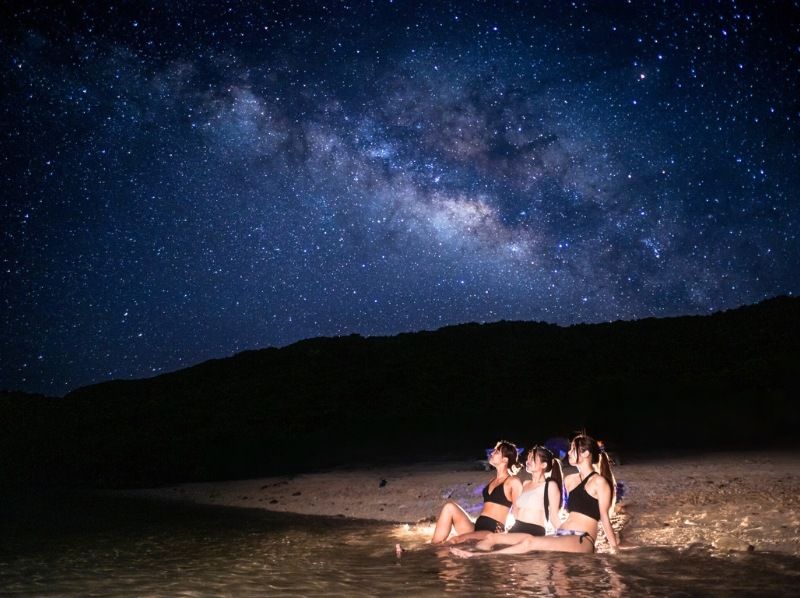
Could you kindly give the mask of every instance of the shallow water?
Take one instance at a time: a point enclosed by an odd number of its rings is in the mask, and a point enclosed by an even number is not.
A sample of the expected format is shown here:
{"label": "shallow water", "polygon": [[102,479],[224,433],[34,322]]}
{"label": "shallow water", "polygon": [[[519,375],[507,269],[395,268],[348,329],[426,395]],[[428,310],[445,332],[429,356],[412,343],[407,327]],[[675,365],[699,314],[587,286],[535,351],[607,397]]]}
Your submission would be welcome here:
{"label": "shallow water", "polygon": [[[690,595],[800,595],[800,560],[789,556],[751,553],[720,557],[698,546],[684,550],[657,548],[639,549],[619,555],[539,555],[462,560],[425,545],[422,535],[402,526],[340,519],[309,518],[257,511],[197,506],[113,497],[70,495],[4,498],[0,522],[0,595],[147,595],[152,596],[259,595],[282,596],[425,595],[487,595],[586,596],[598,594],[671,596]],[[393,547],[398,541],[408,548],[398,560]]]}

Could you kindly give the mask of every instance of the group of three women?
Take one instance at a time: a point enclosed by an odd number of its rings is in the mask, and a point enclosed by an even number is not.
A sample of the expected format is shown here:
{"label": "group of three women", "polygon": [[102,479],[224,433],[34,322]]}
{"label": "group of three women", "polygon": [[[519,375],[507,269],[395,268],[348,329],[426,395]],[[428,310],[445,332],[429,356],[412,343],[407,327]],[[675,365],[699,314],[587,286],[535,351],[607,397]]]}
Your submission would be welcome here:
{"label": "group of three women", "polygon": [[[453,554],[467,558],[490,554],[519,554],[532,551],[593,552],[600,523],[612,551],[616,550],[618,544],[609,515],[614,500],[615,484],[608,457],[596,440],[582,433],[571,441],[568,454],[569,464],[577,468],[577,473],[563,477],[559,461],[547,447],[535,446],[527,453],[526,468],[532,478],[523,484],[514,474],[518,466],[517,449],[511,442],[499,441],[488,461],[496,470],[495,478],[483,489],[484,506],[479,516],[474,523],[462,508],[452,500],[446,503],[439,515],[431,542],[435,544],[458,544],[470,540],[479,540],[473,552],[452,547]],[[558,514],[562,506],[562,487],[566,489],[568,516],[562,524]],[[504,525],[510,511],[514,515],[515,524],[506,532]],[[548,522],[555,531],[553,535],[545,535]],[[498,544],[505,548],[492,550]],[[449,537],[454,528],[456,535]]]}

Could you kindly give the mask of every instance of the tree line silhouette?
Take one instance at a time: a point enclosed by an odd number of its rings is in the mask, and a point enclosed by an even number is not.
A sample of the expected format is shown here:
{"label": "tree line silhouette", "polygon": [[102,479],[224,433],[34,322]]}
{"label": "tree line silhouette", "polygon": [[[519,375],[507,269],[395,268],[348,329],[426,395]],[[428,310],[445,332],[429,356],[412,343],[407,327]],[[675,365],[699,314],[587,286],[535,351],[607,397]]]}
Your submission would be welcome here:
{"label": "tree line silhouette", "polygon": [[6,484],[87,484],[110,487],[238,478],[391,460],[406,461],[475,455],[502,436],[523,444],[585,428],[622,450],[663,451],[771,446],[788,442],[796,435],[799,414],[795,398],[800,360],[800,298],[781,297],[717,314],[561,327],[546,323],[508,322],[451,326],[435,331],[366,338],[356,335],[305,340],[286,347],[250,351],[148,379],[107,382],[80,388],[60,398],[6,391],[0,395],[0,417],[5,423],[0,446],[0,481]]}

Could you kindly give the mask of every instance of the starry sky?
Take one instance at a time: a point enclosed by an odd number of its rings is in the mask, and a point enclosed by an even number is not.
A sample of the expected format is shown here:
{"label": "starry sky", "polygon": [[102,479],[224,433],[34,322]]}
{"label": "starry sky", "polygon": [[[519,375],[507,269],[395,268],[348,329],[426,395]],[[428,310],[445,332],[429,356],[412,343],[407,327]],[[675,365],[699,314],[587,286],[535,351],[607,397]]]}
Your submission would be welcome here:
{"label": "starry sky", "polygon": [[386,335],[472,321],[535,320],[566,324],[710,312],[800,291],[800,148],[800,2],[660,2],[271,1],[170,2],[5,2],[0,20],[0,142],[2,297],[1,388],[61,395],[76,387],[108,379],[150,376],[249,349],[285,345],[304,338],[350,334]]}

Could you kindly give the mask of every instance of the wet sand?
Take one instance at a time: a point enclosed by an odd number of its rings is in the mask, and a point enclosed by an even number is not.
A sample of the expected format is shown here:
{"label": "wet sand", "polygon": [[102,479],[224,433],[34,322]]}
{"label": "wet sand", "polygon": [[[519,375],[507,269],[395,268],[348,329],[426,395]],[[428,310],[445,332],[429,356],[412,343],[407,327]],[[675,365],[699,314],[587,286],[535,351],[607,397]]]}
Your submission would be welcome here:
{"label": "wet sand", "polygon": [[[624,494],[611,520],[624,544],[684,548],[695,545],[707,546],[719,551],[773,551],[800,556],[800,453],[766,452],[762,453],[716,453],[683,458],[654,459],[621,464],[613,468],[618,481],[624,485]],[[421,463],[410,466],[377,467],[355,470],[340,469],[327,472],[225,482],[187,484],[126,492],[135,495],[205,504],[267,509],[282,512],[379,520],[400,523],[413,544],[429,538],[437,512],[448,498],[457,501],[475,516],[481,506],[480,490],[493,475],[478,461],[471,462]],[[605,551],[607,546],[601,533],[597,551]]]}

